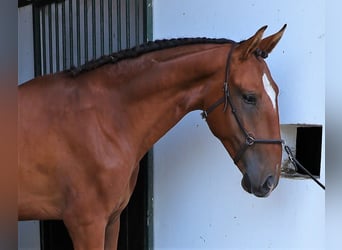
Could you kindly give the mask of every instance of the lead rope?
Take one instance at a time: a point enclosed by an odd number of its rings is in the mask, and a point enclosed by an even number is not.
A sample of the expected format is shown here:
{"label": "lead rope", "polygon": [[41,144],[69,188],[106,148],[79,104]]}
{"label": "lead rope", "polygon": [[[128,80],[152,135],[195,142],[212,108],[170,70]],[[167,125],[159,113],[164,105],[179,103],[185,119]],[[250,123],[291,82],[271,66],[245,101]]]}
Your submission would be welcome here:
{"label": "lead rope", "polygon": [[284,144],[284,148],[287,154],[290,161],[297,170],[297,166],[298,167],[302,170],[308,175],[309,175],[311,179],[317,183],[323,190],[325,190],[325,186],[312,175],[298,160],[294,157],[292,152],[288,145]]}

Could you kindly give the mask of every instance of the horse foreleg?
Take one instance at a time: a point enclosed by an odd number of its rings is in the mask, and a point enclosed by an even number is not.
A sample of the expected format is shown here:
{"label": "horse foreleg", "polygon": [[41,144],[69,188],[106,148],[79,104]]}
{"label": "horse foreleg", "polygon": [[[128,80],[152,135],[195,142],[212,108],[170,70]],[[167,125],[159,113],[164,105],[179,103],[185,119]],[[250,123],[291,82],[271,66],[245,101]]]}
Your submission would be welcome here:
{"label": "horse foreleg", "polygon": [[109,222],[106,228],[105,239],[105,249],[108,250],[116,250],[117,248],[118,240],[120,225],[120,218],[115,219],[117,220],[111,221]]}
{"label": "horse foreleg", "polygon": [[[105,235],[105,231],[107,220],[102,220],[98,218],[86,223],[79,223],[78,219],[72,220],[63,220],[67,228],[73,243],[74,250],[103,250],[104,248]],[[77,217],[77,215],[74,216]]]}

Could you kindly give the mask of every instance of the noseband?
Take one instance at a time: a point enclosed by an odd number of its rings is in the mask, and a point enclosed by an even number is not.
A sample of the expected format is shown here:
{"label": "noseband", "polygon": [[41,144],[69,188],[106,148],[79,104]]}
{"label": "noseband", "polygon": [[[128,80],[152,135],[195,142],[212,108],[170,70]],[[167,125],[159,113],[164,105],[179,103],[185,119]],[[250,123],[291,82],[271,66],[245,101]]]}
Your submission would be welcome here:
{"label": "noseband", "polygon": [[[237,110],[233,104],[229,89],[228,81],[230,70],[230,66],[233,52],[237,44],[233,43],[230,51],[227,58],[226,69],[225,79],[224,84],[224,96],[218,100],[213,104],[206,110],[201,113],[203,119],[207,119],[207,116],[220,105],[224,102],[224,107],[223,112],[225,112],[229,104],[231,108],[231,112],[232,112],[239,127],[245,137],[245,141],[233,159],[236,165],[240,160],[248,148],[256,144],[283,144],[284,141],[281,139],[256,139],[246,130],[237,114]],[[258,49],[255,53],[257,57],[258,56],[265,58],[267,57],[267,53],[262,51]]]}

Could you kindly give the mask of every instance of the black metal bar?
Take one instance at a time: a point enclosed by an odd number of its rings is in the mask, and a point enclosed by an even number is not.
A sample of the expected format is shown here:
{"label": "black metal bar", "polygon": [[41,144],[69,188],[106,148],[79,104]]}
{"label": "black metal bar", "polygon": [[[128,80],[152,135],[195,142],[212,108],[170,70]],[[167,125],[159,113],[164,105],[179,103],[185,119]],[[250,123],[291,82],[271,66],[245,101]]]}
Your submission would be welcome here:
{"label": "black metal bar", "polygon": [[153,249],[153,244],[154,240],[153,235],[154,228],[153,217],[153,195],[154,193],[153,188],[154,190],[153,181],[153,168],[154,170],[153,161],[153,149],[154,148],[150,149],[146,156],[147,160],[147,166],[146,171],[147,179],[146,184],[147,182],[147,197],[146,202],[147,208],[146,215],[147,213],[146,222],[146,229],[144,237],[145,239],[145,243],[146,245],[145,250],[149,249]]}
{"label": "black metal bar", "polygon": [[144,4],[143,13],[143,42],[151,41],[153,40],[153,36],[152,29],[153,31],[152,15],[152,0],[143,0]]}
{"label": "black metal bar", "polygon": [[130,28],[130,0],[126,0],[126,48],[130,48],[130,31],[131,33]]}
{"label": "black metal bar", "polygon": [[76,37],[77,43],[77,65],[78,67],[81,63],[81,46],[80,29],[80,0],[76,0],[76,33],[77,39]]}
{"label": "black metal bar", "polygon": [[96,8],[95,0],[92,0],[92,39],[93,55],[93,59],[97,58],[96,57],[96,15],[95,6]]}
{"label": "black metal bar", "polygon": [[69,0],[69,36],[70,38],[69,43],[70,61],[70,66],[74,65],[74,60],[73,47],[74,49],[73,40],[73,3],[72,5],[73,1],[71,0]]}
{"label": "black metal bar", "polygon": [[31,0],[18,0],[18,8],[24,7],[24,6],[32,4]]}
{"label": "black metal bar", "polygon": [[117,51],[120,51],[122,49],[121,40],[121,0],[117,0]]}
{"label": "black metal bar", "polygon": [[140,24],[139,26],[140,22],[140,7],[139,5],[141,1],[137,0],[135,0],[135,45],[139,45],[140,41]]}
{"label": "black metal bar", "polygon": [[66,48],[66,21],[65,4],[67,3],[63,2],[62,7],[62,40],[63,56],[63,70],[65,70],[67,66],[66,63],[67,65],[66,53],[67,55]]}
{"label": "black metal bar", "polygon": [[112,0],[108,0],[108,30],[109,38],[108,36],[109,42],[109,53],[112,53],[113,51],[113,32],[112,27],[113,17],[112,13],[113,9],[113,5]]}
{"label": "black metal bar", "polygon": [[36,77],[41,75],[42,73],[42,67],[41,62],[42,64],[41,51],[41,38],[40,13],[40,9],[35,5],[34,4],[32,8],[33,22],[33,29],[34,49],[34,76]]}
{"label": "black metal bar", "polygon": [[56,3],[60,3],[66,1],[64,0],[18,0],[18,7],[23,7],[23,6],[32,4],[39,8],[50,4]]}
{"label": "black metal bar", "polygon": [[52,8],[51,4],[49,5],[48,6],[48,24],[49,42],[49,73],[53,73],[53,46],[52,29]]}
{"label": "black metal bar", "polygon": [[88,59],[88,27],[88,5],[87,0],[84,0],[84,54],[85,60],[87,63]]}
{"label": "black metal bar", "polygon": [[60,65],[59,44],[59,11],[58,4],[55,4],[55,30],[56,36],[55,47],[56,57],[55,55],[56,61],[56,70],[57,72],[60,71]]}
{"label": "black metal bar", "polygon": [[47,74],[46,61],[46,28],[45,11],[45,6],[41,8],[41,15],[42,31],[41,29],[42,35],[42,57],[43,75]]}
{"label": "black metal bar", "polygon": [[100,46],[101,56],[104,55],[104,0],[100,0]]}

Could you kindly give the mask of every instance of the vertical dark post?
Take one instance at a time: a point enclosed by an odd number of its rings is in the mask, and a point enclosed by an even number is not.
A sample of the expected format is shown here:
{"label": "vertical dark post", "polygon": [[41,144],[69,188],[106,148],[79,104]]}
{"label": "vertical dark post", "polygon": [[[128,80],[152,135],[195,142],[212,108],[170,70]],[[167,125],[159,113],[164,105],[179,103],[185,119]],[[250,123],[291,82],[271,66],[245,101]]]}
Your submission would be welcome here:
{"label": "vertical dark post", "polygon": [[53,52],[53,47],[52,30],[52,7],[50,3],[48,6],[48,26],[49,48],[49,73],[53,73],[54,72],[53,67],[53,57],[54,59]]}
{"label": "vertical dark post", "polygon": [[126,48],[130,48],[130,22],[131,24],[130,20],[131,16],[130,15],[130,0],[126,0]]}
{"label": "vertical dark post", "polygon": [[76,31],[77,39],[76,37],[77,49],[77,66],[80,66],[81,64],[81,46],[80,29],[80,0],[76,0]]}
{"label": "vertical dark post", "polygon": [[96,9],[95,9],[96,7],[95,0],[92,0],[92,39],[93,55],[93,59],[96,59]]}
{"label": "vertical dark post", "polygon": [[146,214],[146,222],[147,228],[145,232],[145,238],[146,242],[145,243],[148,247],[148,249],[153,249],[153,244],[154,240],[153,229],[154,231],[153,222],[153,149],[152,147],[147,154],[146,159],[147,168],[148,168],[146,172],[147,178],[147,186],[146,205],[147,209]]}
{"label": "vertical dark post", "polygon": [[63,2],[62,5],[62,39],[63,55],[63,70],[65,70],[67,66],[66,51],[66,21],[65,4],[67,3]]}
{"label": "vertical dark post", "polygon": [[140,44],[140,7],[139,5],[141,1],[137,0],[135,0],[135,44],[138,45]]}
{"label": "vertical dark post", "polygon": [[143,20],[144,24],[144,33],[143,31],[144,37],[144,42],[152,41],[153,39],[153,33],[152,12],[153,11],[152,6],[152,0],[144,0],[144,7],[145,5],[144,12],[144,16]]}
{"label": "vertical dark post", "polygon": [[88,1],[86,0],[84,0],[84,52],[85,62],[89,61],[88,60],[88,28]]}
{"label": "vertical dark post", "polygon": [[112,17],[113,5],[112,0],[108,0],[108,30],[109,38],[108,36],[109,42],[109,53],[112,53],[113,51],[113,32],[112,28],[113,16]]}
{"label": "vertical dark post", "polygon": [[[147,167],[148,165],[147,174],[147,222],[148,228],[146,233],[146,237],[148,249],[153,249],[153,241],[154,243],[153,232],[154,228],[153,227],[153,176],[153,148],[147,153]],[[143,7],[144,5],[143,14],[143,38],[144,42],[153,41],[153,36],[152,9],[152,0],[143,0]]]}
{"label": "vertical dark post", "polygon": [[100,46],[101,56],[104,55],[104,0],[100,0]]}
{"label": "vertical dark post", "polygon": [[56,70],[57,72],[60,71],[60,63],[59,46],[60,46],[59,43],[59,10],[58,5],[59,4],[55,3],[55,33],[56,37],[55,46],[55,50],[56,66]]}
{"label": "vertical dark post", "polygon": [[120,51],[122,49],[121,42],[121,0],[117,0],[117,51]]}
{"label": "vertical dark post", "polygon": [[74,60],[73,47],[74,49],[73,42],[73,4],[72,6],[73,1],[71,0],[69,0],[69,36],[70,38],[69,43],[70,61],[70,66],[73,66],[74,64]]}
{"label": "vertical dark post", "polygon": [[44,5],[41,9],[41,14],[42,28],[41,32],[42,42],[42,57],[43,75],[47,74],[46,61],[46,56],[47,58],[46,51],[46,24],[45,7]]}
{"label": "vertical dark post", "polygon": [[41,75],[42,73],[42,67],[41,62],[42,64],[41,51],[41,40],[40,13],[40,8],[35,4],[32,5],[33,25],[33,29],[34,49],[34,75],[36,77]]}

